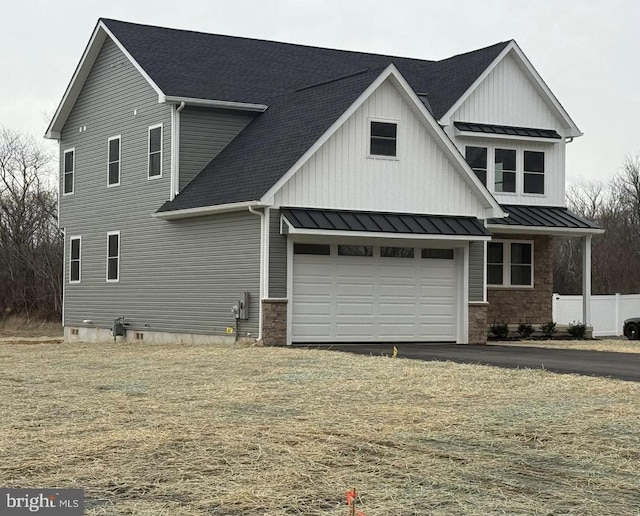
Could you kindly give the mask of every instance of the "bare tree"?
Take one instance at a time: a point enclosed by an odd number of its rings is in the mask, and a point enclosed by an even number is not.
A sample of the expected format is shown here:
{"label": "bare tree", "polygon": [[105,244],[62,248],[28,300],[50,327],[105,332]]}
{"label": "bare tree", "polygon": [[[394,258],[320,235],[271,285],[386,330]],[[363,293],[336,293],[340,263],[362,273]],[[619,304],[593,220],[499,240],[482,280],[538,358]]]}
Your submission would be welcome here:
{"label": "bare tree", "polygon": [[57,194],[48,187],[48,179],[51,174],[50,165],[53,158],[52,153],[30,135],[0,127],[0,264],[0,313],[16,312],[49,316],[61,311],[62,238],[57,226]]}

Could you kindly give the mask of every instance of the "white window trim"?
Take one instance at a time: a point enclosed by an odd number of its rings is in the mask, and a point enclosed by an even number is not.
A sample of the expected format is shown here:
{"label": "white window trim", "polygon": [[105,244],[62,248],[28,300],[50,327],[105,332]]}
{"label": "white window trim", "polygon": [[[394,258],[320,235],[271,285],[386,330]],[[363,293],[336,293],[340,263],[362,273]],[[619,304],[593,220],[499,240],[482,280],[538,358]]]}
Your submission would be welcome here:
{"label": "white window trim", "polygon": [[[535,284],[534,272],[535,252],[534,241],[526,240],[492,239],[494,240],[487,242],[487,256],[486,258],[487,268],[489,263],[488,258],[488,246],[492,243],[503,243],[503,284],[494,284],[488,283],[489,279],[488,272],[487,275],[487,287],[492,288],[517,289],[533,289]],[[531,247],[531,285],[511,285],[511,244],[518,243],[529,244]]]}
{"label": "white window trim", "polygon": [[[72,147],[63,151],[62,172],[62,188],[63,196],[73,195],[75,191],[75,155],[76,157],[75,147]],[[70,192],[65,192],[66,176],[65,166],[66,162],[66,155],[71,152],[73,152],[73,159],[72,182],[72,188]]]}
{"label": "white window trim", "polygon": [[[392,161],[399,161],[400,157],[400,151],[399,147],[400,137],[400,125],[399,120],[395,119],[373,118],[367,118],[367,143],[366,141],[367,149],[367,159],[376,159]],[[388,156],[371,154],[371,137],[372,139],[371,130],[372,122],[378,122],[392,124],[396,124],[396,156]]]}
{"label": "white window trim", "polygon": [[[164,144],[163,140],[164,136],[163,123],[159,123],[148,127],[147,156],[147,180],[153,180],[162,178],[163,174],[163,166]],[[151,159],[150,142],[151,144],[150,135],[151,131],[156,128],[160,128],[160,174],[152,176],[149,175],[150,170],[149,169]]]}
{"label": "white window trim", "polygon": [[[121,182],[122,166],[122,162],[121,158],[122,152],[122,142],[121,135],[120,134],[108,138],[107,149],[107,187],[109,188],[113,187],[120,186]],[[115,162],[110,161],[110,143],[114,140],[119,140],[118,155],[117,161],[119,166],[118,171],[118,183],[109,183],[109,172],[110,164]]]}
{"label": "white window trim", "polygon": [[[524,146],[520,147],[514,147],[513,141],[507,144],[492,142],[464,142],[462,155],[466,157],[466,147],[479,147],[487,149],[487,188],[493,194],[504,196],[527,196],[538,198],[543,198],[548,195],[547,178],[548,173],[547,168],[549,150]],[[495,149],[510,150],[516,150],[516,185],[515,192],[499,192],[495,190],[495,180],[496,176],[495,165]],[[544,194],[524,192],[524,151],[531,152],[542,152],[544,155],[544,165],[545,169],[544,176]]]}
{"label": "white window trim", "polygon": [[[69,265],[68,263],[69,271],[69,279],[68,284],[80,284],[82,277],[82,237],[79,235],[75,236],[69,236]],[[78,280],[71,280],[72,273],[72,269],[71,265],[73,261],[72,254],[72,242],[75,240],[79,240],[79,254],[78,261],[79,265],[78,269],[79,271]]]}
{"label": "white window trim", "polygon": [[[106,282],[111,283],[118,283],[120,279],[121,240],[120,231],[111,231],[107,232],[106,245],[106,268],[105,272]],[[117,279],[109,279],[109,237],[117,234],[118,238],[117,273]]]}

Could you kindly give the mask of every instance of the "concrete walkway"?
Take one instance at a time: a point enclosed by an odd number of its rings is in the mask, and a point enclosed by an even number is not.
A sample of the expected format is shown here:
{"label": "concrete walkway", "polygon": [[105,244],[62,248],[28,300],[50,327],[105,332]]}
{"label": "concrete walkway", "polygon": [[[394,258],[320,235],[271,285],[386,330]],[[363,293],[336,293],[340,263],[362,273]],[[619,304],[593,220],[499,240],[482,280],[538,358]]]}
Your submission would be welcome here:
{"label": "concrete walkway", "polygon": [[[539,347],[492,345],[422,344],[410,343],[396,343],[399,358],[422,360],[452,361],[460,363],[490,365],[507,368],[523,368],[544,369],[552,372],[590,376],[609,377],[623,380],[640,382],[640,353],[627,353],[545,348]],[[372,344],[323,344],[293,345],[296,347],[315,348],[369,355],[392,355],[394,344]]]}

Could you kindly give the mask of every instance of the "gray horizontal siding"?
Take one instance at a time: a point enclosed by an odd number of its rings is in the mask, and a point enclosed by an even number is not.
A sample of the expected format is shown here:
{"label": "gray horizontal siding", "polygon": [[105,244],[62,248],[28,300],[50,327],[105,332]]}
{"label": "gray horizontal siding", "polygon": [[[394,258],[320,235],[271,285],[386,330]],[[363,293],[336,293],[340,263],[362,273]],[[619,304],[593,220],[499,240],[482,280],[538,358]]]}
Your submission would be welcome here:
{"label": "gray horizontal siding", "polygon": [[[158,103],[157,95],[114,44],[107,39],[62,132],[61,149],[76,148],[76,173],[75,194],[61,197],[60,221],[66,232],[65,297],[64,326],[82,326],[82,320],[91,320],[91,326],[110,327],[114,318],[124,316],[132,329],[173,332],[216,334],[235,324],[230,308],[243,290],[251,293],[250,319],[242,323],[241,330],[258,334],[260,219],[246,211],[170,222],[153,218],[152,214],[168,199],[170,192],[170,162],[171,114],[168,105]],[[147,126],[163,123],[163,176],[159,179],[147,180]],[[106,283],[106,235],[108,231],[121,231],[120,282]],[[118,134],[122,135],[121,186],[107,188],[107,139]],[[82,283],[68,284],[69,236],[82,236]],[[78,127],[85,125],[88,130],[79,133]]]}
{"label": "gray horizontal siding", "polygon": [[483,302],[484,298],[484,242],[470,242],[469,247],[469,301]]}
{"label": "gray horizontal siding", "polygon": [[280,210],[276,209],[270,210],[269,227],[269,297],[274,298],[287,298],[287,235],[280,235]]}
{"label": "gray horizontal siding", "polygon": [[205,108],[187,107],[180,112],[180,191],[252,120],[255,115],[253,113],[237,111]]}

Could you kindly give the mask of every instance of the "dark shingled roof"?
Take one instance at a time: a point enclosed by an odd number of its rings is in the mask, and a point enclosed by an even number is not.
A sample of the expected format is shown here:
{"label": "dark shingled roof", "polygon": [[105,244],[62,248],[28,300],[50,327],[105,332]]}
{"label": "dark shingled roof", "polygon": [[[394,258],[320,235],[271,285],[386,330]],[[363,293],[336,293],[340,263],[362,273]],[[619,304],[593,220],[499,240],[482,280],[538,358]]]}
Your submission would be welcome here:
{"label": "dark shingled roof", "polygon": [[303,208],[282,208],[281,213],[294,228],[301,229],[338,231],[378,232],[429,235],[470,236],[487,237],[491,235],[484,227],[477,218],[471,217],[438,216],[432,215],[340,210],[330,210]]}
{"label": "dark shingled roof", "polygon": [[529,138],[544,138],[561,139],[561,135],[554,130],[529,128],[510,126],[486,124],[462,122],[454,122],[455,127],[461,131],[476,132],[487,134],[491,134],[513,136],[521,136]]}
{"label": "dark shingled roof", "polygon": [[559,207],[528,206],[520,205],[501,205],[502,209],[509,215],[505,218],[496,218],[487,220],[488,224],[507,226],[515,226],[538,227],[566,229],[599,229],[597,225],[578,216],[565,208]]}
{"label": "dark shingled roof", "polygon": [[180,30],[102,19],[106,26],[166,96],[214,100],[269,105],[268,109],[257,117],[170,202],[165,203],[158,211],[163,212],[260,199],[347,109],[386,67],[393,63],[437,119],[443,116],[510,42],[505,42],[437,62],[306,46]]}
{"label": "dark shingled roof", "polygon": [[440,119],[510,42],[503,42],[481,49],[439,61],[431,61],[323,48],[165,28],[106,19],[101,20],[164,93],[165,95],[239,102],[270,104],[272,97],[304,87],[331,80],[369,68],[384,68],[393,62],[416,92],[427,95],[435,117]]}

